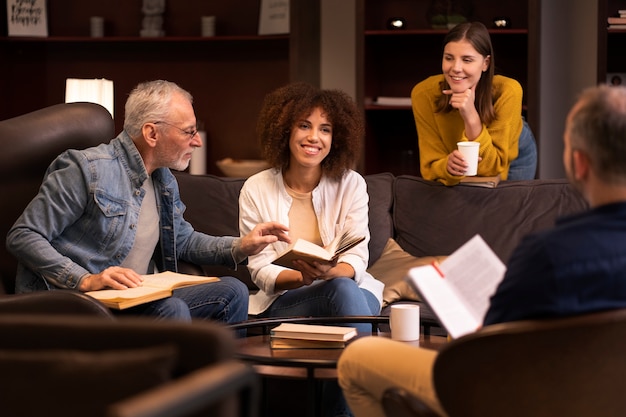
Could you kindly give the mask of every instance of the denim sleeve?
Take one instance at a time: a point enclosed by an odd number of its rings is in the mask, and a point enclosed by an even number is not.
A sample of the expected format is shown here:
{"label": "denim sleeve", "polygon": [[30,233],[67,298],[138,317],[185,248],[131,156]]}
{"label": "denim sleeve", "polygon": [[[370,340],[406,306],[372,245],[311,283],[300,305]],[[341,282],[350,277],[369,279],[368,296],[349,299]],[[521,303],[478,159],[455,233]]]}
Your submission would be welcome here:
{"label": "denim sleeve", "polygon": [[7,234],[7,248],[19,261],[22,265],[48,281],[55,286],[65,288],[76,288],[81,278],[89,272],[66,256],[62,255],[55,245],[68,245],[60,237],[65,230],[80,218],[86,207],[89,193],[89,186],[81,167],[81,155],[74,151],[68,151],[60,156],[50,165],[39,191]]}

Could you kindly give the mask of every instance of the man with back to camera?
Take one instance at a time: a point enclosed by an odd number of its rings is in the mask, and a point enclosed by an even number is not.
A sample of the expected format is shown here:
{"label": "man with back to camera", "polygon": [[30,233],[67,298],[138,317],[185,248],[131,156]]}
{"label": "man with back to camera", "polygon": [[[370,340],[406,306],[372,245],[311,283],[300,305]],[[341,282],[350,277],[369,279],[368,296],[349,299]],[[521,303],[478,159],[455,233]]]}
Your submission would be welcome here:
{"label": "man with back to camera", "polygon": [[[181,170],[187,169],[193,150],[203,145],[197,131],[192,95],[174,83],[158,80],[139,84],[130,94],[125,105],[124,130],[110,143],[79,151],[69,150],[61,154],[49,167],[39,192],[29,204],[7,235],[7,247],[19,260],[16,282],[16,293],[56,289],[78,290],[83,292],[104,289],[125,289],[142,285],[142,275],[165,270],[178,271],[178,260],[201,264],[225,265],[232,268],[276,240],[289,241],[285,226],[271,222],[259,224],[247,235],[240,238],[210,236],[196,231],[183,217],[185,206],[181,200],[177,182],[170,169]],[[247,320],[248,292],[246,285],[234,277],[221,277],[220,281],[175,290],[173,296],[125,310],[125,314],[144,315],[188,321],[192,318],[212,319],[228,323]]]}
{"label": "man with back to camera", "polygon": [[[490,301],[490,306],[484,320],[484,325],[528,319],[543,319],[570,316],[626,307],[626,162],[626,86],[611,87],[604,85],[585,90],[568,114],[564,135],[563,163],[569,181],[582,195],[589,204],[590,210],[576,215],[560,218],[552,229],[527,236],[521,241],[509,260],[505,276]],[[385,416],[381,403],[383,392],[392,386],[402,388],[424,400],[429,406],[445,415],[437,399],[432,380],[432,368],[437,356],[437,351],[418,348],[381,337],[368,337],[356,341],[348,346],[340,358],[338,365],[338,378],[346,399],[355,416]]]}

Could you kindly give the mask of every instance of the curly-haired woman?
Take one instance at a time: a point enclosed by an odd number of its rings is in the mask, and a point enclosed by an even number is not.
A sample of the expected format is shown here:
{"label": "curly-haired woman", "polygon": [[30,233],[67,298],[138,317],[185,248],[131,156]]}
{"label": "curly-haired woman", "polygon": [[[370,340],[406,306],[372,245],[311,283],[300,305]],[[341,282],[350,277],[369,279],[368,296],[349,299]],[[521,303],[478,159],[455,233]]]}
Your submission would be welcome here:
{"label": "curly-haired woman", "polygon": [[[298,260],[289,268],[271,264],[277,255],[285,250],[288,245],[282,242],[267,246],[261,253],[250,257],[248,266],[253,280],[260,290],[250,297],[249,313],[259,317],[376,315],[380,312],[383,284],[367,273],[369,232],[368,225],[368,195],[364,178],[352,169],[358,156],[364,132],[362,116],[349,96],[340,90],[323,90],[304,83],[292,83],[267,94],[261,110],[257,127],[263,155],[272,167],[249,178],[242,188],[239,201],[241,234],[246,235],[261,219],[269,219],[288,225],[292,241],[301,238],[325,246],[341,233],[365,236],[365,240],[341,255],[335,264],[328,264]],[[369,330],[369,325],[361,324],[363,331]]]}

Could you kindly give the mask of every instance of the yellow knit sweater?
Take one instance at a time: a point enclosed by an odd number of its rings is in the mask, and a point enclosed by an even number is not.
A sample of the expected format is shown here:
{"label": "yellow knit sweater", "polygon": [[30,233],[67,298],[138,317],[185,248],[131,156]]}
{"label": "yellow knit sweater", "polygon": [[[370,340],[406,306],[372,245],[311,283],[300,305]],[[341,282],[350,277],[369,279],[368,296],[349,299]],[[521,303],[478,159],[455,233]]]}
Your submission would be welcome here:
{"label": "yellow knit sweater", "polygon": [[[412,105],[418,136],[421,175],[426,179],[439,181],[447,185],[456,185],[464,177],[451,175],[446,168],[448,155],[457,147],[457,142],[468,140],[465,134],[463,120],[456,109],[447,113],[435,113],[435,100],[441,93],[440,85],[444,80],[443,74],[430,77],[414,86],[411,95]],[[474,140],[480,143],[479,154],[482,159],[478,165],[478,176],[493,176],[500,174],[504,181],[507,177],[510,164],[518,155],[518,142],[523,126],[521,113],[523,92],[520,84],[516,80],[502,76],[496,75],[493,81],[493,93],[496,118],[488,127],[483,123],[482,133]]]}

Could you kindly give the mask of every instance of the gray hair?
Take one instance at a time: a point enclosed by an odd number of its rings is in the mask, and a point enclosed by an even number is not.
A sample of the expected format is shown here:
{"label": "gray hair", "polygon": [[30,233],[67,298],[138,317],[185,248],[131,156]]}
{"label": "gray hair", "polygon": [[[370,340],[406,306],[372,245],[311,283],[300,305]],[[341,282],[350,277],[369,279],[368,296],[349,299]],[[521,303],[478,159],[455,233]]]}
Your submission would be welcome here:
{"label": "gray hair", "polygon": [[136,138],[140,136],[142,127],[145,123],[159,121],[166,119],[169,115],[171,110],[170,104],[173,95],[177,93],[182,95],[192,103],[193,99],[192,95],[187,91],[183,89],[175,83],[163,80],[156,80],[138,84],[130,93],[125,105],[125,112],[124,129],[131,138]]}
{"label": "gray hair", "polygon": [[579,105],[572,115],[568,128],[572,148],[582,150],[588,154],[593,168],[598,176],[609,183],[626,183],[626,86],[614,86],[600,85],[583,91],[578,101]]}

